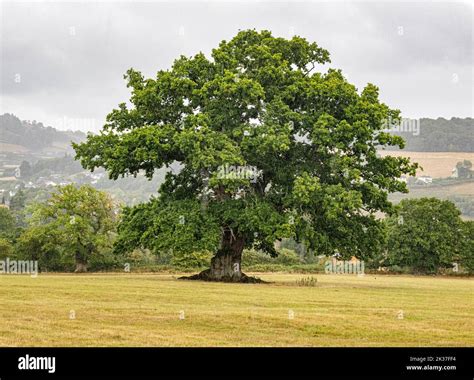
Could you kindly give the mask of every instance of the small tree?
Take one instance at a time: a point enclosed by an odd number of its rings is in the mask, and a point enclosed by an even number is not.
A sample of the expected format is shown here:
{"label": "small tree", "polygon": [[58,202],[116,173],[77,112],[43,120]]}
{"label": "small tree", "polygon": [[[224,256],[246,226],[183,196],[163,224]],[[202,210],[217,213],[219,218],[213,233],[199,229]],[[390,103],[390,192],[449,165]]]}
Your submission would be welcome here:
{"label": "small tree", "polygon": [[10,209],[14,212],[18,212],[22,211],[25,207],[26,203],[26,195],[23,189],[21,187],[11,199],[10,202]]}
{"label": "small tree", "polygon": [[33,169],[31,165],[28,161],[22,161],[21,165],[20,166],[20,171],[19,173],[21,178],[29,178],[33,173]]}
{"label": "small tree", "polygon": [[36,205],[31,221],[33,226],[42,226],[50,237],[47,242],[56,246],[65,254],[74,256],[76,267],[75,272],[86,272],[88,260],[102,249],[110,248],[113,242],[117,218],[112,200],[107,193],[99,191],[88,185],[77,188],[73,185],[67,185],[58,189],[45,204]]}
{"label": "small tree", "polygon": [[462,241],[462,247],[460,255],[460,262],[464,269],[471,273],[474,273],[474,221],[464,221],[462,228],[463,232]]}
{"label": "small tree", "polygon": [[462,160],[464,161],[456,163],[456,168],[458,172],[458,177],[461,178],[471,178],[473,174],[472,170],[472,162],[468,160]]}
{"label": "small tree", "polygon": [[13,236],[15,232],[15,219],[14,217],[8,208],[4,207],[0,207],[0,237],[4,237],[4,238]]}
{"label": "small tree", "polygon": [[14,252],[13,245],[7,239],[0,237],[0,259],[4,259],[12,256]]}
{"label": "small tree", "polygon": [[440,268],[448,268],[453,266],[453,262],[459,259],[462,252],[463,238],[463,223],[460,217],[460,212],[452,202],[435,198],[423,198],[419,199],[401,200],[398,216],[394,215],[387,220],[388,231],[387,260],[388,265],[408,266],[421,273],[434,273]]}

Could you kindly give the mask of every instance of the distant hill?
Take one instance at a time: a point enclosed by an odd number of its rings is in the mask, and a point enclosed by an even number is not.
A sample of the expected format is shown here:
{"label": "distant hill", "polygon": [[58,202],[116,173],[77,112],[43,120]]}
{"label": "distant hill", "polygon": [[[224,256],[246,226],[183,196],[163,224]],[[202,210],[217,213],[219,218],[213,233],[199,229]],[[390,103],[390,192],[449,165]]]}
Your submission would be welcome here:
{"label": "distant hill", "polygon": [[[83,132],[60,131],[50,127],[45,127],[42,123],[22,121],[13,114],[0,115],[0,192],[16,191],[14,187],[21,183],[32,192],[53,189],[47,183],[89,183],[95,187],[108,192],[118,199],[130,205],[146,201],[157,192],[169,169],[165,168],[157,170],[152,181],[148,181],[142,174],[136,178],[122,178],[116,181],[109,180],[104,170],[99,169],[92,173],[82,168],[79,162],[74,160],[74,151],[70,145],[70,141],[81,142],[87,138]],[[472,182],[467,183],[448,178],[457,162],[467,159],[474,162],[474,120],[470,118],[462,119],[456,118],[450,119],[420,119],[419,130],[399,133],[407,142],[406,148],[400,152],[380,152],[381,155],[393,154],[412,157],[413,161],[421,163],[425,171],[417,173],[432,176],[437,182],[432,185],[415,188],[409,195],[396,194],[391,197],[397,201],[412,194],[432,196],[453,200],[463,212],[463,216],[474,218],[474,198],[472,194]],[[21,164],[21,177],[15,177],[15,168]],[[172,170],[179,171],[179,165],[172,165]],[[452,153],[429,153],[431,152],[454,152]]]}
{"label": "distant hill", "polygon": [[474,118],[452,118],[449,120],[442,118],[435,119],[423,118],[419,120],[419,131],[415,128],[409,129],[405,129],[405,132],[395,132],[394,134],[402,136],[406,142],[404,150],[408,151],[429,152],[474,152]]}
{"label": "distant hill", "polygon": [[[86,140],[86,134],[79,131],[59,131],[52,127],[46,127],[40,122],[34,122],[22,121],[13,114],[2,114],[0,118],[0,151],[23,153],[27,151],[31,153],[43,153],[47,152],[54,156],[63,153],[74,153],[70,145],[71,141],[78,142]],[[453,118],[449,120],[442,118],[435,119],[423,118],[419,120],[419,129],[392,133],[402,136],[406,142],[405,150],[415,152],[474,152],[474,118]]]}
{"label": "distant hill", "polygon": [[72,153],[71,141],[77,142],[84,141],[86,137],[85,133],[78,131],[59,131],[49,126],[45,127],[41,122],[34,122],[22,121],[14,115],[10,114],[4,114],[0,116],[0,151],[12,153],[23,153],[27,152],[34,153],[43,153],[46,151],[53,153]]}

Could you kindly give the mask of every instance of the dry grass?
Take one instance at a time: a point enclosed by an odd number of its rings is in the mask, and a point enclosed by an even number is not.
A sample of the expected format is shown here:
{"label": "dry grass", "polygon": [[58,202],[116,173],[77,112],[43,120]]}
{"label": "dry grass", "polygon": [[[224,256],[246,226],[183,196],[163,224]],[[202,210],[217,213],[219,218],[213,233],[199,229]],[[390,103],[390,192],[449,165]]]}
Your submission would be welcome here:
{"label": "dry grass", "polygon": [[445,178],[451,176],[452,170],[456,165],[456,163],[465,160],[469,160],[474,163],[474,153],[470,152],[422,152],[400,151],[378,151],[382,157],[389,155],[396,156],[410,157],[412,161],[417,162],[423,167],[423,171],[418,171],[416,175],[427,175],[436,178]]}
{"label": "dry grass", "polygon": [[29,152],[29,149],[21,145],[11,144],[0,142],[0,152],[5,153],[25,153]]}
{"label": "dry grass", "polygon": [[409,198],[436,197],[442,199],[448,199],[453,196],[474,197],[474,181],[457,184],[455,183],[447,185],[414,186],[410,187],[409,193],[405,194],[396,193],[390,196],[394,199]]}
{"label": "dry grass", "polygon": [[[474,346],[474,279],[397,276],[356,276],[318,275],[316,287],[301,287],[295,282],[305,275],[259,274],[262,279],[274,282],[270,284],[223,284],[176,280],[171,275],[155,274],[101,274],[79,275],[67,274],[55,275],[43,274],[36,277],[0,275],[0,346]],[[179,319],[180,311],[184,311],[184,319]],[[77,318],[70,319],[72,309]],[[401,310],[404,319],[397,319]]]}

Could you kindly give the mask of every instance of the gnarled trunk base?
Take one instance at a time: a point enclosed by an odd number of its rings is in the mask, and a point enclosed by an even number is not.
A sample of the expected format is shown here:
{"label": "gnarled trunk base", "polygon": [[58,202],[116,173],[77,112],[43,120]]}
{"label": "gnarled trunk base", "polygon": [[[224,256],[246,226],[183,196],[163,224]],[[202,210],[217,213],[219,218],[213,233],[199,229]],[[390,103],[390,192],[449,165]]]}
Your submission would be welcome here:
{"label": "gnarled trunk base", "polygon": [[81,253],[82,252],[76,252],[75,257],[75,273],[83,273],[87,272],[87,261]]}
{"label": "gnarled trunk base", "polygon": [[199,273],[191,276],[185,276],[179,277],[179,279],[186,280],[194,280],[207,281],[222,282],[245,283],[265,283],[265,281],[255,277],[248,276],[242,272],[240,278],[232,277],[216,277],[211,274],[211,269],[207,269]]}
{"label": "gnarled trunk base", "polygon": [[241,259],[244,246],[244,238],[240,236],[235,237],[231,230],[226,230],[223,234],[220,248],[212,259],[210,268],[192,276],[186,277],[181,277],[180,279],[209,281],[226,282],[239,283],[261,283],[265,282],[257,278],[246,276],[241,270]]}
{"label": "gnarled trunk base", "polygon": [[76,262],[76,267],[74,272],[77,273],[83,273],[87,272],[87,264],[80,262]]}

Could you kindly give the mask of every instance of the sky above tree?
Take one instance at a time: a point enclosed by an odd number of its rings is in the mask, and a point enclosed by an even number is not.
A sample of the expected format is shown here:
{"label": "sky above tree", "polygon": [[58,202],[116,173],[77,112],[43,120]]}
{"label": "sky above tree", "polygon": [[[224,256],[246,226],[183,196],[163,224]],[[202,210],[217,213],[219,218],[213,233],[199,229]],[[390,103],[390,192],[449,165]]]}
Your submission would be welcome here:
{"label": "sky above tree", "polygon": [[289,38],[292,34],[300,35],[330,51],[332,63],[325,67],[341,68],[345,76],[361,90],[369,81],[381,87],[381,100],[401,110],[404,117],[472,117],[473,91],[472,64],[472,5],[468,2],[384,2],[380,3],[368,2],[261,2],[146,2],[142,3],[120,2],[77,2],[0,3],[0,52],[1,58],[0,113],[14,113],[22,119],[37,120],[60,129],[99,130],[107,113],[129,94],[121,77],[131,66],[153,78],[157,70],[170,67],[174,58],[182,54],[189,56],[201,51],[207,55],[223,39],[230,39],[239,30],[251,28],[271,30],[274,35]]}

